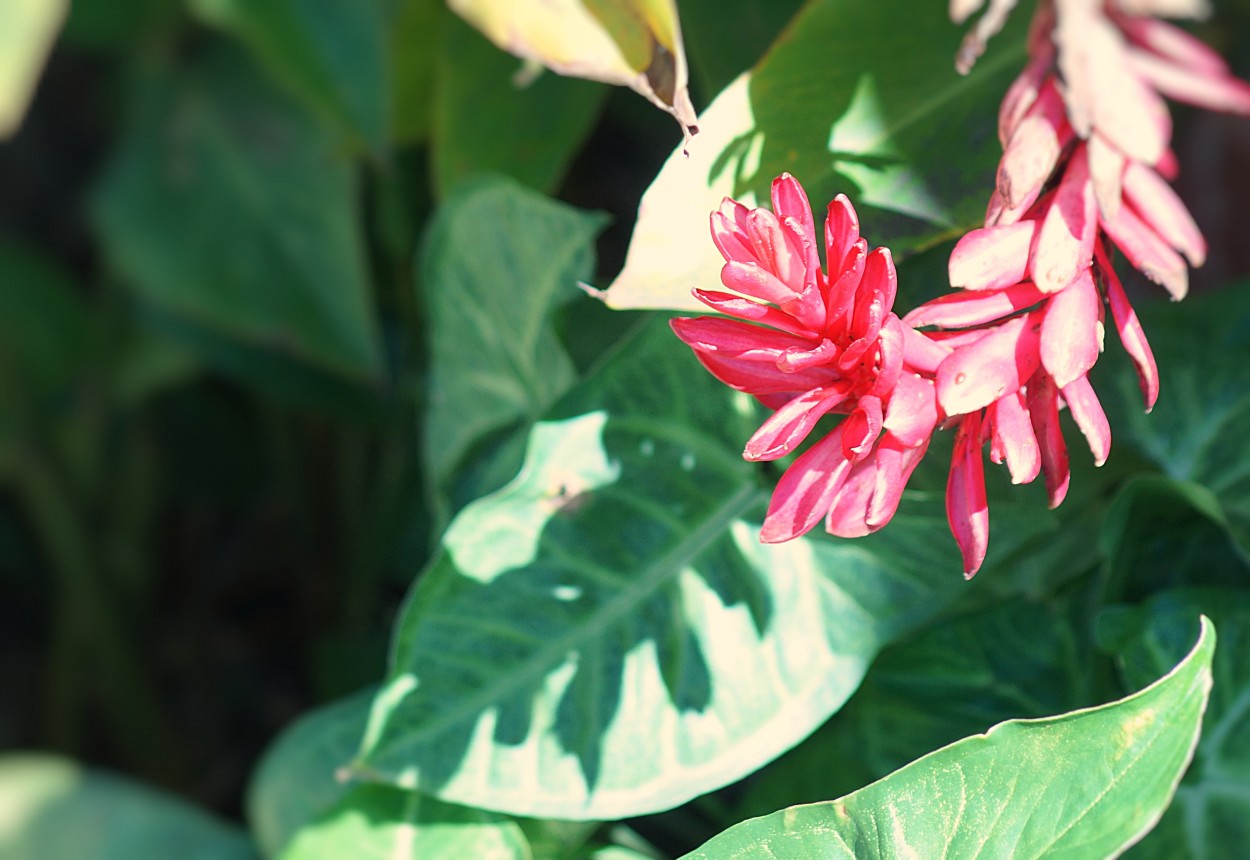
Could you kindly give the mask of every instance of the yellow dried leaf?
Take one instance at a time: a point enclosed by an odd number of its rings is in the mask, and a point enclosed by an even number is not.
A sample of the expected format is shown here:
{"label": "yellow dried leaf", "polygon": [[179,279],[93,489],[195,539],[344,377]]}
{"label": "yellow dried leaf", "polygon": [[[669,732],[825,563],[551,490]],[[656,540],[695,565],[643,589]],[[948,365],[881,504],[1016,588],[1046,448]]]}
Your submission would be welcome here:
{"label": "yellow dried leaf", "polygon": [[9,137],[21,123],[52,45],[63,21],[68,7],[67,0],[3,0],[0,4],[0,140]]}

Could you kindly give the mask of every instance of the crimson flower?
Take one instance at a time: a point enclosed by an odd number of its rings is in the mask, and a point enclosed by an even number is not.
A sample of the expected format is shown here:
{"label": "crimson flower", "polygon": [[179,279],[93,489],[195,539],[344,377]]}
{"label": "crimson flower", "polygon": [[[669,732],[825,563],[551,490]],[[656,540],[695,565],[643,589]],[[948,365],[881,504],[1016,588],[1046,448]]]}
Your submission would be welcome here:
{"label": "crimson flower", "polygon": [[712,238],[726,260],[720,279],[733,293],[694,289],[695,296],[724,317],[676,318],[670,326],[715,377],[775,410],[745,445],[745,459],[770,462],[794,452],[827,413],[846,416],[786,469],[774,492],[760,535],[763,542],[783,542],[811,530],[823,517],[829,533],[849,538],[878,530],[893,516],[908,478],[924,454],[939,417],[932,374],[947,351],[903,324],[892,310],[898,281],[889,249],[867,250],[854,208],[843,194],[829,204],[825,226],[827,273],[821,268],[812,211],[805,192],[794,178],[785,173],[771,184],[772,209],[751,208],[727,198],[711,218]]}

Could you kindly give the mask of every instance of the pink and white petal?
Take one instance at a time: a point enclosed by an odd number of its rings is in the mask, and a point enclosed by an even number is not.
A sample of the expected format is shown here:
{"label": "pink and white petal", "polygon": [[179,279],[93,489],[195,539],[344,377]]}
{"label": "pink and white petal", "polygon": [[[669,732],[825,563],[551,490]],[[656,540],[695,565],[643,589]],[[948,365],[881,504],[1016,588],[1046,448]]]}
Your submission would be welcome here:
{"label": "pink and white petal", "polygon": [[1041,364],[1060,388],[1085,375],[1096,363],[1102,347],[1102,315],[1101,300],[1090,269],[1085,269],[1071,286],[1050,298],[1044,309],[1040,345]]}
{"label": "pink and white petal", "polygon": [[821,367],[787,374],[778,368],[777,360],[787,348],[806,345],[807,341],[786,334],[731,320],[707,317],[695,318],[677,318],[670,320],[670,326],[678,337],[694,350],[696,356],[708,371],[730,387],[756,395],[797,392],[819,387],[830,382],[831,373]]}
{"label": "pink and white petal", "polygon": [[1030,250],[1039,225],[1037,221],[1027,220],[1008,225],[987,227],[971,231],[961,238],[952,252],[949,262],[949,278],[952,288],[971,290],[997,290],[1020,283],[1027,278]]}
{"label": "pink and white petal", "polygon": [[1058,405],[1058,393],[1052,380],[1043,372],[1039,372],[1030,382],[1027,404],[1030,419],[1041,457],[1041,469],[1044,475],[1050,508],[1054,509],[1060,505],[1066,496],[1070,481],[1069,459],[1059,420]]}
{"label": "pink and white petal", "polygon": [[966,290],[945,294],[914,309],[903,318],[904,324],[914,327],[919,327],[932,325],[949,328],[964,327],[986,324],[1006,317],[1032,306],[1043,300],[1047,296],[1034,284],[1028,281],[998,290]]}
{"label": "pink and white petal", "polygon": [[1098,223],[1098,216],[1085,148],[1082,144],[1074,152],[1049,208],[1035,237],[1030,256],[1030,269],[1032,280],[1043,292],[1056,293],[1071,285],[1091,264]]}
{"label": "pink and white petal", "polygon": [[1132,42],[1195,72],[1217,75],[1229,75],[1228,65],[1219,54],[1203,42],[1180,28],[1150,16],[1116,16],[1116,22]]}
{"label": "pink and white petal", "polygon": [[1179,175],[1179,162],[1174,150],[1169,147],[1154,166],[1155,171],[1162,177],[1170,182],[1176,180]]}
{"label": "pink and white petal", "polygon": [[1185,255],[1193,267],[1203,266],[1207,251],[1206,241],[1185,205],[1169,184],[1153,170],[1133,161],[1124,172],[1124,194],[1145,223],[1149,225],[1164,241]]}
{"label": "pink and white petal", "polygon": [[774,213],[766,209],[757,208],[750,211],[748,221],[760,266],[776,276],[797,298],[802,292],[806,275],[805,255],[800,243]]}
{"label": "pink and white petal", "polygon": [[816,525],[827,513],[850,472],[851,464],[842,453],[842,423],[801,455],[783,474],[771,498],[769,508],[760,533],[760,542],[769,543],[783,542],[804,534]]}
{"label": "pink and white petal", "polygon": [[[907,446],[887,432],[878,445],[876,482],[865,522],[870,531],[875,531],[886,525],[896,512],[906,485],[912,474],[926,453],[930,436],[919,446]],[[836,514],[831,509],[830,520]]]}
{"label": "pink and white petal", "polygon": [[791,348],[784,351],[777,359],[778,368],[787,373],[794,373],[823,365],[828,365],[834,362],[838,354],[837,346],[827,338],[823,338],[817,345],[800,348]]}
{"label": "pink and white petal", "polygon": [[891,311],[897,291],[897,274],[889,248],[879,247],[868,254],[859,288],[856,293],[854,315],[851,325],[851,334],[856,337],[871,337],[878,333]]}
{"label": "pink and white petal", "polygon": [[885,430],[903,446],[916,447],[927,443],[939,418],[936,399],[936,390],[934,382],[910,372],[904,372],[900,376],[889,399],[883,423]]}
{"label": "pink and white petal", "polygon": [[1090,137],[1087,149],[1091,179],[1099,212],[1104,219],[1116,216],[1120,205],[1124,170],[1128,161],[1122,153],[1095,131]]}
{"label": "pink and white petal", "polygon": [[839,271],[852,248],[860,239],[858,216],[853,206],[845,194],[839,194],[828,205],[825,226],[826,258],[827,265],[831,274]]}
{"label": "pink and white petal", "polygon": [[1018,223],[1027,216],[1031,207],[1037,202],[1041,189],[1035,194],[1026,196],[1017,206],[1008,206],[996,187],[992,192],[987,208],[985,223],[985,227],[995,227],[1008,226]]}
{"label": "pink and white petal", "polygon": [[842,448],[844,456],[850,461],[859,462],[869,455],[882,430],[883,420],[883,405],[881,399],[871,394],[859,398],[855,407],[842,423]]}
{"label": "pink and white petal", "polygon": [[904,324],[903,333],[904,367],[913,371],[932,376],[952,349],[925,335]]}
{"label": "pink and white petal", "polygon": [[846,480],[833,500],[825,518],[825,528],[828,533],[842,538],[855,538],[865,536],[873,531],[867,523],[869,509],[876,488],[878,464],[876,450],[872,456],[854,464]]}
{"label": "pink and white petal", "polygon": [[997,171],[997,187],[1007,207],[1019,207],[1027,197],[1035,197],[1053,172],[1063,150],[1074,137],[1074,132],[1067,119],[1063,102],[1053,81],[1043,88],[1034,104],[1019,122],[1006,146]]}
{"label": "pink and white petal", "polygon": [[692,292],[695,297],[715,311],[742,320],[758,323],[793,334],[810,338],[819,337],[816,333],[803,327],[797,319],[775,307],[733,294],[716,291],[708,291],[695,288]]}
{"label": "pink and white petal", "polygon": [[1141,51],[1129,51],[1132,69],[1146,82],[1164,95],[1179,101],[1210,110],[1243,114],[1250,113],[1250,85],[1230,75],[1203,73],[1182,67],[1156,55]]}
{"label": "pink and white petal", "polygon": [[1111,432],[1106,416],[1087,378],[1083,376],[1060,388],[1063,397],[1073,417],[1085,438],[1094,456],[1096,466],[1102,466],[1109,455],[1111,442]]}
{"label": "pink and white petal", "polygon": [[979,570],[984,560],[988,546],[989,528],[989,515],[984,480],[984,465],[981,447],[981,412],[968,414],[960,423],[955,442],[946,494],[946,506],[949,525],[963,557],[965,578],[970,578]]}
{"label": "pink and white petal", "polygon": [[1183,299],[1188,290],[1188,270],[1184,259],[1147,224],[1139,216],[1131,205],[1123,205],[1115,218],[1102,223],[1102,228],[1130,262],[1149,279],[1164,286],[1175,300]]}
{"label": "pink and white petal", "polygon": [[748,218],[750,211],[746,206],[726,196],[723,200],[719,210],[710,215],[711,234],[714,243],[726,261],[740,261],[749,262],[756,261],[756,252],[748,236],[749,225]]}
{"label": "pink and white petal", "polygon": [[868,392],[884,399],[893,391],[903,371],[905,359],[905,335],[906,329],[896,315],[889,313],[879,335],[876,365],[876,377]]}
{"label": "pink and white petal", "polygon": [[1019,390],[1008,393],[995,402],[987,412],[987,419],[991,425],[991,458],[996,462],[1005,462],[1014,484],[1026,484],[1032,482],[1040,472],[1041,466],[1040,450],[1031,422],[1024,395]]}
{"label": "pink and white petal", "polygon": [[787,171],[774,179],[771,188],[771,198],[774,211],[780,220],[794,219],[801,236],[809,240],[814,250],[815,232],[815,222],[808,198],[800,183]]}
{"label": "pink and white petal", "polygon": [[747,443],[743,455],[744,459],[751,461],[770,461],[788,455],[804,440],[820,419],[845,399],[849,386],[836,384],[811,390],[789,401],[765,421]]}
{"label": "pink and white petal", "polygon": [[763,362],[710,352],[695,350],[695,356],[707,371],[723,383],[733,388],[755,396],[771,408],[776,408],[772,401],[763,401],[764,395],[779,394],[791,395],[831,382],[831,374],[822,368],[818,368],[794,373],[786,373],[777,368],[775,362]]}
{"label": "pink and white petal", "polygon": [[1131,305],[1120,281],[1105,254],[1100,247],[1097,257],[1099,269],[1103,278],[1108,301],[1120,340],[1135,366],[1143,395],[1146,413],[1152,410],[1159,394],[1159,377],[1156,363],[1139,319]]}
{"label": "pink and white petal", "polygon": [[1053,46],[1049,49],[1034,56],[1021,73],[1013,82],[1004,97],[1000,107],[998,121],[998,132],[1001,145],[1005,148],[1023,118],[1036,102],[1052,65],[1054,57]]}
{"label": "pink and white petal", "polygon": [[1040,316],[1036,312],[1014,318],[993,329],[985,330],[975,341],[957,349],[941,363],[937,372],[936,381],[939,404],[947,416],[964,415],[981,410],[1010,391],[1018,390],[1033,374],[1040,362],[1039,348]]}

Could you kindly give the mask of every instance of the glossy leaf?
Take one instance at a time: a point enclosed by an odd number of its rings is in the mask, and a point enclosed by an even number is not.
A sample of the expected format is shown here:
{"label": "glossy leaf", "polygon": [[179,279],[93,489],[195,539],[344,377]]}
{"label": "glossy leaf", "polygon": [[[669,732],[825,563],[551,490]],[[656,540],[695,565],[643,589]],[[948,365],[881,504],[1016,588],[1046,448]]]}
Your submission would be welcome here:
{"label": "glossy leaf", "polygon": [[426,860],[459,860],[463,858],[482,858],[488,860],[529,860],[532,854],[520,828],[514,821],[484,811],[452,806],[422,794],[383,785],[360,785],[351,789],[342,801],[317,821],[299,831],[279,857],[283,860],[337,860],[348,857],[408,857]]}
{"label": "glossy leaf", "polygon": [[1106,386],[1109,416],[1118,440],[1134,447],[1154,462],[1172,479],[1199,484],[1215,496],[1232,536],[1244,555],[1250,559],[1250,389],[1245,384],[1244,369],[1250,362],[1250,289],[1243,283],[1216,293],[1194,296],[1181,303],[1143,302],[1138,310],[1158,363],[1161,383],[1158,402],[1150,415],[1143,414],[1135,377],[1128,371],[1116,374],[1112,384]]}
{"label": "glossy leaf", "polygon": [[960,36],[946,18],[944,5],[923,0],[901,3],[863,3],[852,0],[811,0],[754,70],[731,83],[700,116],[701,134],[689,145],[689,158],[675,151],[643,198],[625,266],[605,298],[612,307],[696,308],[690,288],[718,289],[722,260],[708,235],[708,216],[728,195],[754,206],[767,201],[769,182],[784,170],[796,175],[819,211],[838,193],[848,193],[862,218],[863,233],[875,245],[888,245],[897,257],[980,224],[1000,149],[993,131],[996,106],[1024,59],[1022,39],[1002,37],[966,78],[957,75],[952,62]]}
{"label": "glossy leaf", "polygon": [[383,152],[389,133],[390,84],[386,38],[387,24],[381,0],[358,0],[348,3],[319,0],[271,0],[259,3],[248,0],[191,0],[190,7],[201,19],[230,32],[243,41],[278,82],[333,125],[377,154]]}
{"label": "glossy leaf", "polygon": [[75,858],[79,860],[164,860],[173,856],[185,860],[253,860],[256,856],[247,835],[178,799],[119,776],[83,768],[67,760],[50,755],[10,754],[0,757],[0,854],[7,860],[47,860],[51,858]]}
{"label": "glossy leaf", "polygon": [[471,446],[485,435],[522,419],[534,420],[574,382],[574,370],[549,321],[553,309],[578,295],[577,282],[589,276],[593,267],[593,240],[605,221],[599,214],[581,212],[503,180],[490,178],[467,186],[441,208],[425,239],[419,267],[420,287],[429,314],[431,345],[428,410],[425,427],[425,456],[435,487],[442,487]]}
{"label": "glossy leaf", "polygon": [[676,118],[686,134],[696,131],[696,118],[687,92],[688,75],[677,6],[674,0],[578,0],[557,4],[535,0],[449,0],[449,6],[503,49],[564,74],[630,87]]}
{"label": "glossy leaf", "polygon": [[7,0],[0,8],[0,141],[13,134],[23,119],[54,41],[69,7],[67,0]]}
{"label": "glossy leaf", "polygon": [[[354,174],[329,132],[255,73],[244,57],[230,52],[212,53],[180,71],[150,66],[142,77],[137,111],[99,187],[94,212],[107,257],[123,280],[158,314],[187,329],[197,347],[205,339],[223,339],[351,381],[371,380],[379,371],[380,357],[366,274],[363,242],[357,229]],[[249,363],[232,368],[246,376]]]}
{"label": "glossy leaf", "polygon": [[1244,788],[1250,780],[1250,725],[1244,717],[1250,707],[1250,595],[1243,589],[1183,589],[1158,593],[1141,607],[1113,607],[1099,619],[1099,636],[1119,657],[1126,682],[1136,688],[1184,650],[1186,634],[1196,613],[1208,614],[1220,630],[1220,645],[1212,665],[1214,684],[1200,742],[1193,761],[1158,827],[1126,855],[1133,858],[1187,858],[1205,860],[1235,856],[1250,837],[1250,800]]}
{"label": "glossy leaf", "polygon": [[608,90],[599,84],[546,74],[526,83],[518,79],[519,61],[495,48],[465,23],[451,15],[443,22],[438,46],[432,134],[434,186],[440,196],[448,196],[459,183],[480,172],[505,173],[538,190],[553,191],[575,153],[590,132]]}
{"label": "glossy leaf", "polygon": [[450,525],[439,557],[422,575],[397,625],[391,674],[377,701],[356,772],[436,794],[446,800],[519,814],[582,819],[609,819],[663,809],[749,773],[804,737],[847,698],[881,645],[930,616],[963,590],[938,495],[919,508],[900,512],[887,533],[852,542],[810,539],[771,547],[757,542],[762,493],[738,451],[757,420],[750,401],[712,380],[658,320],[623,347],[591,381],[573,390],[530,435],[526,464],[513,484],[464,508]]}
{"label": "glossy leaf", "polygon": [[1149,688],[1117,702],[1046,719],[1005,722],[918,760],[880,781],[836,801],[793,807],[734,826],[687,856],[687,860],[750,856],[766,848],[774,858],[973,857],[1114,856],[1142,837],[1159,819],[1193,753],[1211,685],[1211,664],[1215,642],[1214,627],[1204,618],[1199,642],[1181,663]]}

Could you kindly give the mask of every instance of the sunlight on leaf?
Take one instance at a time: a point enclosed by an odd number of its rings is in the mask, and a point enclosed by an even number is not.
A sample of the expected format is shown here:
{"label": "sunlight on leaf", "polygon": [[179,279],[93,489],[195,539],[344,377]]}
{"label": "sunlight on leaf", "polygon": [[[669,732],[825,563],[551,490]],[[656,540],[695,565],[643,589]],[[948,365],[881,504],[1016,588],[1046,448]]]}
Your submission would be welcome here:
{"label": "sunlight on leaf", "polygon": [[20,124],[35,90],[43,67],[69,6],[68,0],[6,0],[0,7],[0,141],[12,135]]}
{"label": "sunlight on leaf", "polygon": [[[1025,54],[1007,38],[965,78],[956,74],[949,61],[960,36],[946,21],[941,3],[915,0],[904,4],[811,0],[754,70],[740,77],[719,94],[701,117],[701,134],[689,145],[689,157],[674,151],[643,198],[624,268],[605,296],[612,308],[697,309],[691,287],[718,289],[722,259],[709,239],[708,216],[727,195],[751,205],[767,204],[769,182],[784,170],[793,173],[805,186],[818,213],[838,193],[848,193],[860,213],[864,235],[875,245],[887,245],[900,257],[980,223],[1000,150],[992,126],[997,104]],[[895,26],[901,14],[915,23],[905,29]]]}
{"label": "sunlight on leaf", "polygon": [[675,0],[453,0],[448,0],[449,6],[503,49],[525,59],[537,61],[561,74],[628,86],[677,119],[687,136],[697,132],[695,112],[687,91],[688,71]]}
{"label": "sunlight on leaf", "polygon": [[685,860],[717,860],[753,856],[766,850],[774,858],[982,857],[1113,857],[1138,840],[1157,823],[1194,751],[1211,687],[1215,629],[1204,617],[1200,639],[1186,658],[1152,686],[1117,702],[1046,719],[1008,721],[922,758],[883,779],[837,801],[793,807],[736,825],[687,856]]}

